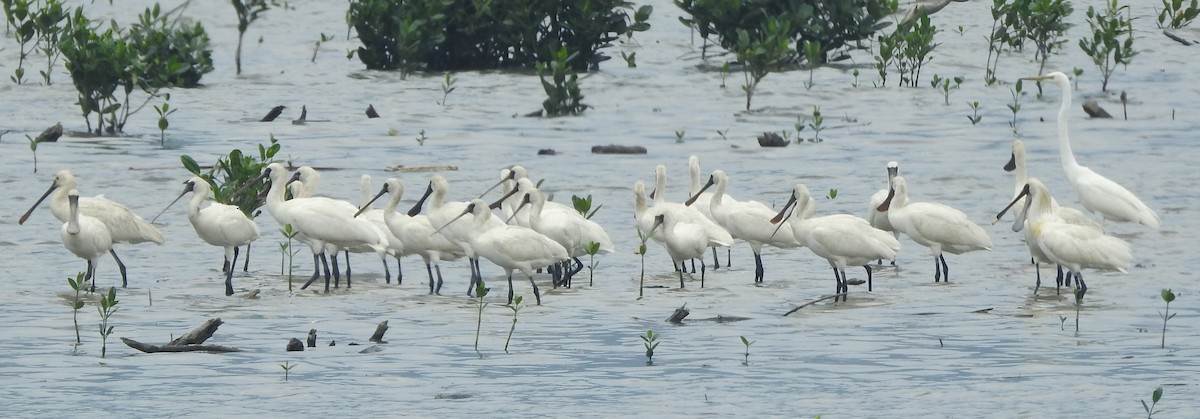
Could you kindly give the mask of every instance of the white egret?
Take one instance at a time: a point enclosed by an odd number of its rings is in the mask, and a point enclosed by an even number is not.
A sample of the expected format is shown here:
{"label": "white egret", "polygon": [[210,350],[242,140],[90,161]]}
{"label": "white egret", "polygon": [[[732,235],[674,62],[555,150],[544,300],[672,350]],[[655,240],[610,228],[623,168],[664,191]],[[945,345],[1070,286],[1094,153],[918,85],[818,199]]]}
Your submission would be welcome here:
{"label": "white egret", "polygon": [[[839,214],[811,218],[806,215],[815,211],[815,201],[811,196],[809,189],[803,184],[796,184],[789,199],[772,221],[773,223],[789,223],[794,235],[801,245],[811,250],[814,254],[827,260],[834,271],[837,285],[836,293],[844,293],[841,297],[842,301],[847,301],[848,285],[845,270],[847,266],[862,266],[867,272],[868,291],[872,291],[872,269],[869,263],[873,260],[894,259],[896,253],[900,248],[900,243],[894,235],[886,231],[871,226],[868,221],[853,215]],[[788,219],[790,205],[794,207],[795,218]],[[786,224],[778,228],[788,228]]]}
{"label": "white egret", "polygon": [[207,181],[197,176],[185,181],[185,187],[181,194],[165,208],[164,212],[189,192],[194,194],[188,206],[188,219],[198,236],[206,243],[215,246],[223,247],[224,251],[225,292],[227,296],[233,295],[232,276],[236,266],[239,246],[247,246],[262,235],[258,225],[236,206],[212,202],[202,210],[201,205],[210,199],[211,187]]}
{"label": "white egret", "polygon": [[1051,196],[1049,190],[1040,180],[1031,177],[1022,192],[1003,210],[997,216],[995,222],[1018,201],[1025,198],[1025,207],[1014,222],[1013,230],[1028,229],[1027,238],[1037,244],[1045,257],[1053,262],[1066,267],[1076,281],[1076,298],[1082,300],[1088,288],[1080,272],[1086,268],[1126,272],[1132,263],[1132,254],[1128,243],[1114,237],[1105,235],[1103,231],[1095,228],[1067,223],[1053,214],[1051,206]]}
{"label": "white egret", "polygon": [[[80,214],[98,219],[108,228],[112,242],[134,244],[152,242],[161,245],[166,241],[161,233],[153,226],[124,206],[102,196],[80,197],[78,205]],[[62,222],[67,222],[70,214],[68,191],[76,189],[77,179],[67,170],[60,170],[55,176],[50,187],[19,220],[19,224],[23,224],[31,215],[34,209],[52,193],[59,191],[51,198],[50,207],[51,213]],[[127,286],[127,269],[114,250],[110,248],[109,252],[117,263],[122,279],[122,287]]]}
{"label": "white egret", "polygon": [[[771,222],[777,212],[761,202],[753,201],[724,201],[724,195],[729,182],[728,175],[722,170],[716,170],[710,175],[708,183],[699,190],[702,192],[715,185],[715,190],[712,194],[709,208],[715,221],[727,231],[733,238],[744,240],[751,246],[755,261],[755,283],[761,283],[764,279],[764,269],[761,257],[761,249],[765,245],[781,248],[793,248],[801,246],[789,225],[779,229]],[[689,205],[698,200],[700,193],[690,198],[685,204]]]}
{"label": "white egret", "polygon": [[1159,229],[1161,220],[1159,216],[1135,195],[1124,187],[1084,166],[1078,164],[1072,151],[1068,134],[1068,113],[1071,106],[1072,96],[1069,78],[1062,72],[1053,72],[1046,75],[1024,78],[1028,80],[1042,81],[1051,80],[1062,90],[1062,98],[1057,123],[1061,162],[1069,180],[1077,192],[1084,207],[1105,219],[1122,222],[1134,222],[1142,224],[1153,229]]}
{"label": "white egret", "polygon": [[[886,199],[890,192],[892,179],[898,175],[898,162],[894,161],[887,162],[888,187],[880,190],[873,194],[870,200],[866,219],[872,227],[892,233],[894,237],[898,239],[899,233],[891,225],[885,212],[880,212],[878,208]],[[895,261],[894,259],[890,262],[894,267]],[[882,264],[882,260],[879,260],[879,264]]]}
{"label": "white egret", "polygon": [[[366,211],[370,204],[387,192],[391,197],[382,211],[385,222],[391,233],[404,243],[402,255],[419,255],[425,263],[429,277],[430,294],[439,294],[443,283],[440,267],[440,261],[457,259],[465,255],[461,247],[449,241],[442,234],[434,234],[435,230],[427,216],[419,214],[412,216],[395,212],[405,188],[398,178],[388,178],[378,194],[359,211]],[[437,272],[436,287],[433,272],[435,268]]]}
{"label": "white egret", "polygon": [[945,261],[943,252],[958,254],[978,250],[991,250],[992,241],[981,227],[974,223],[962,212],[946,205],[932,202],[909,202],[906,182],[903,176],[896,176],[892,181],[893,185],[886,200],[878,207],[879,211],[887,213],[890,222],[895,229],[907,235],[914,241],[929,248],[935,259],[935,283],[944,277],[948,283],[948,266]]}
{"label": "white egret", "polygon": [[61,239],[65,248],[77,256],[87,261],[87,266],[84,279],[92,281],[91,290],[95,292],[95,281],[94,277],[96,265],[100,256],[111,250],[113,243],[109,230],[103,222],[96,218],[81,214],[78,192],[74,189],[70,189],[65,191],[68,197],[68,210],[67,219],[61,227]]}
{"label": "white egret", "polygon": [[519,226],[505,225],[491,227],[487,226],[493,220],[489,205],[477,197],[469,203],[459,215],[450,220],[442,228],[452,225],[468,214],[472,215],[472,220],[464,221],[472,224],[471,229],[479,233],[468,235],[468,239],[475,254],[488,260],[504,269],[509,283],[509,304],[513,302],[514,293],[512,283],[513,270],[520,270],[529,278],[537,304],[540,305],[540,292],[533,278],[534,269],[563,261],[569,257],[566,249],[555,241],[531,229]]}

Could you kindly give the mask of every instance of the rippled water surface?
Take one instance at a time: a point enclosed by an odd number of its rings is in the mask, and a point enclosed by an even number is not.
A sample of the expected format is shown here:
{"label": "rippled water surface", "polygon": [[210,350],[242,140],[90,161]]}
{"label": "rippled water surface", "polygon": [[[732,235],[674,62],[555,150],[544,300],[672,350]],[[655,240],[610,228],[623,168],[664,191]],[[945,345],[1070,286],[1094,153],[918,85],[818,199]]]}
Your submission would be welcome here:
{"label": "rippled water surface", "polygon": [[[615,59],[581,81],[590,109],[583,117],[547,119],[513,117],[538,109],[543,96],[536,75],[489,72],[462,73],[443,108],[440,75],[409,77],[370,71],[344,54],[357,44],[345,39],[344,3],[293,1],[294,10],[272,10],[248,32],[241,77],[234,74],[235,21],[227,2],[195,2],[186,13],[204,23],[212,37],[216,70],[203,78],[204,88],[174,91],[166,147],[160,147],[152,109],[131,117],[125,137],[85,138],[68,75],[57,70],[54,86],[0,84],[0,129],[16,130],[0,141],[3,193],[0,227],[7,292],[0,293],[1,412],[9,416],[62,416],[91,410],[136,416],[332,415],[511,416],[721,415],[812,417],[1129,417],[1144,413],[1138,400],[1165,385],[1162,417],[1195,417],[1200,336],[1191,267],[1196,261],[1197,202],[1194,139],[1200,76],[1184,66],[1200,62],[1199,47],[1184,48],[1155,30],[1150,1],[1135,6],[1138,57],[1113,75],[1108,95],[1100,92],[1097,71],[1075,45],[1086,29],[1083,12],[1091,2],[1076,2],[1070,39],[1048,68],[1084,68],[1071,113],[1074,148],[1080,162],[1132,189],[1163,216],[1162,230],[1110,223],[1108,231],[1130,242],[1136,259],[1128,274],[1087,272],[1091,289],[1078,317],[1071,299],[1044,290],[1035,298],[1027,250],[1007,223],[987,224],[1013,193],[1011,177],[1003,171],[1012,137],[1009,88],[982,83],[990,2],[955,3],[933,17],[941,44],[922,76],[967,77],[945,106],[941,92],[928,88],[870,87],[877,80],[869,52],[815,72],[815,86],[806,90],[807,71],[769,75],[746,113],[737,72],[721,88],[720,55],[701,60],[698,45],[669,1],[656,0],[652,29],[608,51],[637,51],[637,69]],[[464,294],[468,272],[463,262],[446,263],[444,296],[428,296],[419,262],[404,260],[404,285],[385,284],[376,260],[356,256],[353,289],[290,292],[280,270],[278,226],[267,216],[258,220],[265,234],[254,246],[251,270],[233,279],[238,294],[261,290],[257,300],[221,295],[220,251],[198,240],[179,205],[158,220],[167,244],[118,247],[130,271],[103,360],[91,305],[79,312],[84,344],[75,348],[64,279],[84,266],[58,243],[59,222],[43,207],[23,226],[16,220],[47,187],[56,169],[72,169],[84,195],[104,194],[149,219],[175,197],[188,174],[178,163],[181,153],[209,163],[233,148],[249,149],[274,134],[284,146],[280,155],[297,164],[328,167],[320,187],[325,195],[357,200],[358,175],[399,176],[408,187],[407,206],[424,187],[430,173],[390,173],[387,167],[450,165],[451,199],[468,199],[488,187],[504,165],[523,164],[562,203],[572,194],[592,194],[603,207],[594,218],[611,234],[619,251],[601,258],[594,285],[552,290],[543,274],[544,305],[522,309],[509,354],[502,350],[510,322],[500,268],[482,263],[494,293],[483,316],[479,355],[473,349],[477,309]],[[898,268],[879,272],[874,293],[856,285],[847,303],[820,302],[786,318],[782,313],[834,290],[829,266],[805,249],[765,250],[766,283],[754,286],[752,254],[743,242],[734,247],[732,269],[721,268],[679,290],[664,250],[651,243],[645,266],[647,296],[637,298],[640,263],[632,220],[632,183],[652,179],[655,164],[668,164],[672,200],[683,201],[687,155],[699,155],[704,169],[729,172],[733,196],[779,206],[797,181],[817,192],[837,188],[837,199],[819,199],[818,213],[865,213],[868,196],[885,185],[884,164],[898,159],[914,199],[952,204],[983,225],[995,243],[994,250],[949,257],[952,282],[934,285],[929,251],[903,237]],[[1055,122],[1060,91],[1048,86],[1045,98],[1024,97],[1017,127],[1030,153],[1030,173],[1043,179],[1063,204],[1079,206],[1058,162]],[[142,354],[118,342],[116,336],[161,344],[214,316],[226,321],[209,343],[241,347],[239,354]],[[825,142],[762,150],[753,139],[762,132],[787,129],[821,105]],[[70,133],[57,143],[40,146],[37,175],[24,139],[59,120]],[[129,21],[145,2],[83,2],[90,16]],[[1119,116],[1121,90],[1129,92],[1129,120],[1089,120],[1076,105],[1091,97]],[[998,77],[1008,81],[1037,72],[1029,54],[1004,56]],[[1159,349],[1163,287],[1178,293],[1165,349]],[[646,156],[590,155],[590,146],[609,143],[647,146]],[[305,352],[284,352],[286,341],[317,328],[321,346]],[[0,44],[0,74],[12,74],[19,46],[9,37]],[[653,366],[646,366],[640,335],[650,328],[662,335]],[[378,322],[392,326],[376,352],[361,353]],[[111,259],[100,260],[100,285],[119,282]],[[684,303],[692,312],[684,326],[662,320]],[[289,106],[276,123],[255,122],[274,105]],[[310,64],[313,44],[322,33],[336,35]],[[980,101],[982,123],[970,125],[968,101]],[[303,104],[316,123],[290,125]],[[738,336],[753,340],[748,366]],[[310,273],[306,251],[296,261],[297,272]],[[364,119],[366,105],[373,104],[383,118]],[[708,321],[719,315],[748,318],[733,322]],[[559,156],[536,156],[540,148],[554,148]],[[528,283],[519,280],[516,292],[529,296]],[[284,382],[281,363],[296,364]]]}

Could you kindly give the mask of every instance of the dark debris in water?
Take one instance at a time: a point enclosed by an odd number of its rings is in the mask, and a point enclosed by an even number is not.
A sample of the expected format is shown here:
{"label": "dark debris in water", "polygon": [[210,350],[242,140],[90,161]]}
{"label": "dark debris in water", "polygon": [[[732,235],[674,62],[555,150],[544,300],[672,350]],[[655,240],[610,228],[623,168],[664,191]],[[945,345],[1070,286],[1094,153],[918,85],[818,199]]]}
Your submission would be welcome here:
{"label": "dark debris in water", "polygon": [[435,396],[435,400],[457,400],[469,398],[472,396],[470,394],[462,393],[451,393],[447,394],[439,394]]}

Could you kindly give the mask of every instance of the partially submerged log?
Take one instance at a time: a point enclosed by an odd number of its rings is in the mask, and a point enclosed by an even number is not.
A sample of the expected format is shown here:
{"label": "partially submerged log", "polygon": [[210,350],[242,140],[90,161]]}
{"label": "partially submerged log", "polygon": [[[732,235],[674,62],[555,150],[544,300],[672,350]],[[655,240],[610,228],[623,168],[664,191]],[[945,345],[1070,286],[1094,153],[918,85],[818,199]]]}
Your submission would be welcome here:
{"label": "partially submerged log", "polygon": [[388,329],[388,321],[384,320],[378,325],[376,330],[373,335],[369,339],[369,341],[375,343],[388,343],[383,340],[383,336]]}
{"label": "partially submerged log", "polygon": [[642,146],[627,146],[611,144],[612,145],[601,145],[593,146],[591,150],[592,154],[647,154],[647,149]]}
{"label": "partially submerged log", "polygon": [[309,331],[307,339],[307,347],[316,347],[317,337],[317,332],[315,328]]}
{"label": "partially submerged log", "polygon": [[1085,112],[1092,118],[1112,118],[1112,116],[1108,113],[1099,105],[1097,101],[1093,100],[1087,100],[1082,106]]}
{"label": "partially submerged log", "polygon": [[1185,46],[1190,46],[1194,43],[1173,32],[1167,29],[1163,29],[1163,34],[1169,38],[1176,41]]}
{"label": "partially submerged log", "polygon": [[146,353],[171,352],[209,352],[220,353],[241,351],[240,349],[217,345],[203,345],[202,343],[212,336],[223,322],[219,318],[208,320],[203,324],[166,344],[161,346],[143,343],[132,339],[122,337],[121,341],[130,347]]}
{"label": "partially submerged log", "polygon": [[681,324],[684,319],[690,314],[690,310],[686,308],[686,303],[679,308],[675,309],[672,315],[666,319],[669,322],[676,324]]}
{"label": "partially submerged log", "polygon": [[783,138],[780,134],[773,132],[764,132],[763,134],[757,137],[758,144],[762,147],[786,147],[789,143],[789,141]]}
{"label": "partially submerged log", "polygon": [[286,346],[286,351],[304,351],[305,349],[303,343],[299,339],[295,338],[291,338]]}

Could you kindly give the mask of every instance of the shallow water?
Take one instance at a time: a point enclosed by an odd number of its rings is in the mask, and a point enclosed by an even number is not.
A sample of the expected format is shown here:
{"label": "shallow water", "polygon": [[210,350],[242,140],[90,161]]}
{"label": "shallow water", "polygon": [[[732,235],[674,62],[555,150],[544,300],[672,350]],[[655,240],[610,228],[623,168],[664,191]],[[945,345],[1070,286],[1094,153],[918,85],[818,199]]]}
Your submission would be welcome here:
{"label": "shallow water", "polygon": [[[955,3],[933,17],[941,44],[922,74],[967,77],[945,107],[941,92],[926,87],[877,89],[869,52],[815,73],[816,85],[806,91],[807,71],[769,75],[746,113],[738,73],[721,83],[718,56],[704,61],[673,4],[655,0],[654,28],[613,49],[637,52],[637,69],[614,59],[583,80],[585,102],[593,106],[583,117],[547,119],[513,117],[539,108],[543,96],[535,75],[485,72],[461,73],[445,107],[440,106],[442,78],[365,71],[357,60],[347,60],[343,4],[295,0],[295,10],[273,10],[249,29],[241,77],[231,63],[237,34],[228,5],[195,3],[187,12],[211,32],[217,70],[204,77],[205,88],[174,92],[166,148],[160,147],[152,109],[133,116],[122,138],[67,137],[39,148],[37,175],[23,137],[61,120],[68,131],[83,131],[67,74],[57,71],[54,86],[0,84],[0,120],[11,132],[0,144],[6,202],[0,214],[0,245],[16,256],[3,262],[9,285],[0,302],[6,321],[0,328],[0,401],[9,416],[60,416],[87,409],[139,416],[229,416],[249,414],[461,416],[486,412],[503,415],[610,416],[619,414],[865,417],[1125,417],[1143,414],[1140,402],[1157,386],[1167,386],[1161,406],[1166,417],[1195,417],[1198,337],[1190,267],[1195,258],[1196,194],[1200,173],[1188,166],[1200,75],[1181,66],[1198,61],[1196,52],[1158,34],[1149,4],[1135,9],[1138,57],[1113,75],[1108,96],[1099,92],[1097,71],[1075,45],[1087,27],[1082,13],[1091,2],[1077,2],[1069,42],[1047,67],[1086,69],[1075,95],[1071,131],[1078,160],[1135,191],[1164,218],[1162,231],[1111,222],[1108,230],[1131,243],[1136,264],[1128,274],[1086,272],[1090,288],[1075,331],[1072,299],[1043,290],[1034,298],[1027,249],[1007,223],[987,225],[1012,194],[1012,180],[1003,170],[1012,136],[1009,89],[982,83],[989,2]],[[91,305],[79,312],[84,344],[75,348],[64,279],[84,266],[58,243],[59,223],[43,207],[22,227],[15,221],[45,189],[56,170],[67,168],[79,176],[82,195],[105,194],[149,218],[175,198],[188,174],[178,163],[182,153],[208,163],[235,147],[249,150],[272,134],[284,144],[281,156],[297,164],[336,167],[322,178],[323,194],[356,200],[359,174],[368,173],[381,185],[389,166],[451,165],[452,199],[468,199],[491,185],[504,165],[523,164],[559,200],[591,193],[604,206],[594,219],[607,228],[619,251],[601,258],[595,285],[552,290],[543,274],[544,305],[523,308],[508,355],[502,350],[510,321],[500,269],[483,264],[493,294],[483,319],[480,356],[473,350],[476,307],[464,294],[468,271],[462,262],[446,262],[444,296],[428,296],[420,263],[404,260],[404,285],[385,284],[376,260],[357,256],[352,290],[289,292],[275,245],[283,240],[273,220],[262,216],[251,271],[234,278],[238,294],[261,289],[259,299],[227,298],[221,292],[218,251],[197,239],[179,205],[159,219],[167,244],[119,247],[131,275],[112,323],[117,329],[103,360]],[[804,249],[763,251],[767,282],[755,287],[749,246],[735,245],[732,269],[709,270],[703,290],[696,279],[680,290],[663,249],[650,244],[646,268],[646,298],[637,298],[639,273],[630,188],[635,180],[652,181],[654,164],[668,164],[672,200],[684,200],[687,155],[700,155],[703,169],[729,171],[734,196],[778,206],[798,181],[817,192],[837,188],[837,199],[820,199],[818,213],[865,213],[868,196],[885,185],[884,164],[897,159],[915,200],[942,202],[961,209],[985,227],[995,243],[994,250],[947,257],[953,282],[934,285],[928,251],[904,237],[898,267],[877,273],[874,293],[858,285],[847,303],[820,302],[786,318],[780,314],[832,291],[829,266]],[[1017,120],[1029,152],[1030,174],[1043,179],[1063,204],[1079,204],[1058,163],[1055,121],[1061,92],[1048,86],[1044,100],[1026,95]],[[117,336],[160,344],[214,316],[227,322],[209,342],[241,348],[236,354],[141,354],[120,343]],[[789,129],[818,104],[827,120],[822,142],[761,150],[753,138],[762,132]],[[1121,114],[1120,90],[1130,93],[1129,120],[1088,120],[1077,106],[1094,97],[1114,115]],[[145,2],[84,3],[93,18],[129,16]],[[1037,71],[1026,55],[1004,56],[998,77],[1010,81]],[[1165,349],[1159,349],[1163,287],[1178,293]],[[592,156],[592,144],[646,145],[648,155]],[[652,366],[646,366],[639,335],[651,328],[663,336]],[[282,351],[289,337],[302,338],[317,328],[321,347],[300,353]],[[377,352],[361,353],[377,323],[387,319],[391,329]],[[407,206],[424,187],[428,173],[404,173]],[[0,48],[0,73],[11,75],[18,47],[7,38]],[[102,287],[119,281],[111,259],[101,259],[98,276]],[[662,321],[685,302],[693,313],[684,327]],[[310,64],[313,43],[321,33],[337,35]],[[254,122],[279,103],[289,107],[275,123]],[[984,120],[973,127],[965,102],[978,100]],[[303,104],[317,123],[291,125]],[[310,272],[307,251],[294,261],[300,277]],[[755,342],[746,366],[739,335]],[[368,120],[361,115],[369,103],[384,117]],[[700,321],[719,316],[747,317],[737,322]],[[285,383],[279,364],[296,364]],[[555,148],[558,156],[535,156],[539,148]],[[517,281],[516,292],[530,296],[527,281]],[[422,129],[429,138],[422,147],[414,140]]]}

